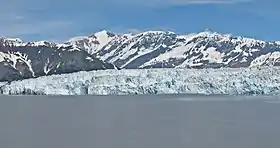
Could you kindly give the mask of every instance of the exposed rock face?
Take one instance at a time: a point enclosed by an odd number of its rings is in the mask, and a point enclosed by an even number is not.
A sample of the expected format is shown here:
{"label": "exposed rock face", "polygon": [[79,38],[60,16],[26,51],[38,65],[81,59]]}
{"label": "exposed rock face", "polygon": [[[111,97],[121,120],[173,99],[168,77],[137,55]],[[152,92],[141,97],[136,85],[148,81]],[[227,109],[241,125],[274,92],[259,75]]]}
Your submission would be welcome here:
{"label": "exposed rock face", "polygon": [[10,81],[42,76],[55,74],[70,73],[80,71],[85,71],[105,69],[111,69],[115,67],[111,64],[108,64],[96,58],[85,51],[74,47],[70,45],[62,44],[58,44],[42,41],[44,42],[39,42],[25,43],[18,39],[0,38],[0,81]]}

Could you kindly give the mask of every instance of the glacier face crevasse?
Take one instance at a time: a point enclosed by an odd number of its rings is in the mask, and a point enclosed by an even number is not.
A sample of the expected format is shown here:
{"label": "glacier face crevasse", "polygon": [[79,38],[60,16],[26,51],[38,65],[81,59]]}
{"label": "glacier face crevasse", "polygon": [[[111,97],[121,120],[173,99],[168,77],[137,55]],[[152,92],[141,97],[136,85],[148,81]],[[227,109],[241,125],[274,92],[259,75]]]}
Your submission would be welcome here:
{"label": "glacier face crevasse", "polygon": [[218,94],[241,95],[263,94],[272,95],[280,95],[280,68],[274,67],[265,67],[261,69],[255,68],[221,69],[158,69],[124,70],[106,70],[86,72],[80,72],[68,74],[45,76],[34,79],[28,79],[20,81],[15,81],[10,84],[0,83],[2,86],[0,89],[0,93],[7,95],[32,94],[53,95],[123,95],[146,94]]}

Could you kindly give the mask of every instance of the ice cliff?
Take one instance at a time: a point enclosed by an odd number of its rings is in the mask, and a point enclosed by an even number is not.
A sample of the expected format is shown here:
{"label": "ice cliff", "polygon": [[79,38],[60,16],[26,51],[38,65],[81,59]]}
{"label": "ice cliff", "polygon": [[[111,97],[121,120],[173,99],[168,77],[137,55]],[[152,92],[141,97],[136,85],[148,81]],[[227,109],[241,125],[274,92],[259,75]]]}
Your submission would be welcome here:
{"label": "ice cliff", "polygon": [[276,67],[265,67],[260,69],[256,68],[221,69],[158,69],[124,70],[106,70],[86,72],[80,72],[69,74],[46,76],[37,78],[11,82],[10,84],[0,83],[0,93],[7,95],[33,94],[42,95],[123,95],[146,94],[219,94],[242,95],[262,94],[273,95],[280,95],[280,68]]}

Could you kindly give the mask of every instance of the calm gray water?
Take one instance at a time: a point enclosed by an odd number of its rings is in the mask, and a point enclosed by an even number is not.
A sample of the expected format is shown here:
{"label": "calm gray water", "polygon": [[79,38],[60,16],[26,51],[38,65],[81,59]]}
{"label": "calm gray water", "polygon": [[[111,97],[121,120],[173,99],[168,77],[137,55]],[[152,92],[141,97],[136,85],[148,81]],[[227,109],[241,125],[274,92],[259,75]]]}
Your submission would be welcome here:
{"label": "calm gray water", "polygon": [[[237,99],[234,97],[224,97],[214,100],[215,97],[203,97],[183,96],[179,97],[173,96],[149,96],[135,97],[131,96],[125,97],[120,96],[118,97],[66,97],[8,97],[0,96],[0,147],[3,148],[280,148],[280,103],[276,101],[244,100],[226,101],[222,99]],[[189,101],[193,98],[201,101]],[[213,101],[205,101],[209,99]]]}

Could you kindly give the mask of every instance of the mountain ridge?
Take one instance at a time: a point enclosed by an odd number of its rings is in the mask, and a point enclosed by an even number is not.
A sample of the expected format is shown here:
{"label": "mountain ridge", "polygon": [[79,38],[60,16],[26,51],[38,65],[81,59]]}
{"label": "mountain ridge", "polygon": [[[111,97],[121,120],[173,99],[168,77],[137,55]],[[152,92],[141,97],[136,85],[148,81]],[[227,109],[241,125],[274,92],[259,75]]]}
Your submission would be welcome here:
{"label": "mountain ridge", "polygon": [[[106,42],[107,44],[100,47],[96,50],[93,46],[78,45],[86,51],[95,51],[93,52],[88,52],[106,62],[112,63],[122,68],[173,68],[177,67],[188,68],[199,67],[203,68],[238,67],[247,67],[260,64],[258,66],[267,65],[266,61],[270,64],[269,54],[277,55],[280,50],[280,45],[278,41],[272,42],[268,42],[251,38],[237,36],[233,36],[229,34],[222,34],[215,32],[207,31],[185,35],[179,35],[173,32],[161,31],[148,31],[134,34],[112,35],[110,39]],[[89,43],[84,40],[76,40],[76,42],[72,42],[69,44],[76,45],[77,42]],[[268,59],[261,59],[265,62],[259,63],[253,60],[263,58],[268,56]],[[96,45],[100,45],[96,37]],[[248,64],[243,64],[245,60]],[[237,55],[235,54],[246,54],[244,55]],[[259,57],[262,55],[267,55],[263,57]],[[200,62],[195,62],[194,60],[199,61],[200,58]],[[278,63],[278,57],[277,60],[276,66]]]}
{"label": "mountain ridge", "polygon": [[24,42],[18,39],[4,38],[0,38],[0,81],[11,81],[24,79],[38,77],[47,75],[69,73],[81,71],[86,71],[106,69],[112,69],[116,67],[111,64],[106,63],[98,59],[86,52],[77,48],[74,48],[70,45],[62,44],[58,44],[50,42],[45,41],[33,42]]}
{"label": "mountain ridge", "polygon": [[233,36],[230,34],[223,34],[207,30],[203,32],[182,35],[167,31],[148,31],[137,33],[117,34],[104,30],[102,31],[85,36],[74,37],[63,43],[58,43],[46,41],[25,42],[18,38],[14,38],[0,37],[0,81],[21,79],[37,77],[47,75],[69,73],[80,71],[85,71],[109,69],[130,69],[163,68],[234,68],[260,66],[280,66],[280,41],[269,42],[240,36]]}

